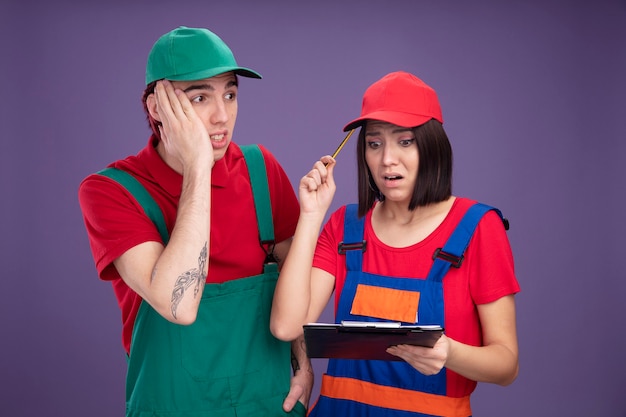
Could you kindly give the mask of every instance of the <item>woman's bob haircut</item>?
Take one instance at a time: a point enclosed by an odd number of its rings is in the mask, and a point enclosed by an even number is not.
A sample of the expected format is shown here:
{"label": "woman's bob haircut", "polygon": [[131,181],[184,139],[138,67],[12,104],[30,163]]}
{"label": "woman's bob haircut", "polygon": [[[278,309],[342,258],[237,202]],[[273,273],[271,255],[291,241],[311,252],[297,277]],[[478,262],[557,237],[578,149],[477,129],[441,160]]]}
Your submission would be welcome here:
{"label": "woman's bob haircut", "polygon": [[[418,207],[440,202],[450,198],[452,191],[452,165],[453,159],[451,146],[449,140],[441,123],[435,119],[431,120],[422,125],[411,128],[415,136],[415,142],[418,149],[418,168],[417,179],[408,209],[412,211]],[[366,121],[361,127],[358,139],[357,148],[358,178],[358,216],[363,217],[376,201],[384,201],[385,197],[374,183],[365,158],[366,147],[365,132]]]}

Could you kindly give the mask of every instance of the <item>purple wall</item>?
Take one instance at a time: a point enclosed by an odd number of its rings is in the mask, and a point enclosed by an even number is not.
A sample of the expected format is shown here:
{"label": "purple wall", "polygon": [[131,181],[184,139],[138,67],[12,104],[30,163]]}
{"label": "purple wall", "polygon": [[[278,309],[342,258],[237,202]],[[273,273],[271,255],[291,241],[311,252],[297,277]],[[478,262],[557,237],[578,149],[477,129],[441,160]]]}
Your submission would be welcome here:
{"label": "purple wall", "polygon": [[[0,356],[0,408],[4,416],[123,416],[125,360],[121,344],[120,317],[110,285],[97,279],[77,201],[77,188],[82,177],[145,146],[148,132],[140,102],[146,56],[157,36],[179,25],[210,27],[231,45],[241,65],[249,66],[264,74],[264,80],[241,80],[239,121],[234,138],[240,143],[262,142],[279,158],[295,186],[319,155],[332,152],[342,137],[342,124],[358,115],[363,89],[387,72],[401,69],[414,72],[439,92],[447,130],[455,151],[455,192],[499,207],[511,221],[510,237],[522,291],[517,298],[522,371],[511,387],[480,385],[474,397],[475,416],[626,416],[626,331],[626,282],[622,260],[626,245],[625,198],[626,80],[626,4],[623,0],[569,1],[368,1],[346,0],[338,2],[232,1],[210,6],[208,1],[30,1],[4,0],[0,5],[0,68],[3,84],[0,94],[0,158],[2,290]],[[356,200],[353,140],[338,157],[338,191],[333,207]],[[314,361],[320,373],[324,361]]]}

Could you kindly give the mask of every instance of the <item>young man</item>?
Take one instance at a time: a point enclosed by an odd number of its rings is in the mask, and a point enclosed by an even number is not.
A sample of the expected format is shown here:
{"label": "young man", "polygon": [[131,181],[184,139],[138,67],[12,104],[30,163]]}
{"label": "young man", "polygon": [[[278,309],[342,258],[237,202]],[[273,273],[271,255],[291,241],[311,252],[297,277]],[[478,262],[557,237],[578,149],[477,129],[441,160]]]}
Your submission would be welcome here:
{"label": "young man", "polygon": [[[299,214],[299,205],[287,176],[273,156],[260,145],[257,163],[253,163],[232,140],[237,113],[238,76],[262,78],[257,72],[238,66],[229,47],[215,34],[205,29],[180,27],[158,38],[148,57],[143,103],[153,132],[146,147],[136,155],[111,163],[108,170],[88,176],[80,185],[79,198],[99,277],[112,283],[123,317],[123,343],[128,355],[126,416],[155,415],[184,416],[304,415],[313,383],[310,363],[298,340],[290,345],[273,338],[269,331],[269,316],[277,272],[288,251]],[[265,212],[257,206],[262,196],[270,201]],[[251,178],[268,176],[261,182],[263,193]],[[163,215],[160,221],[149,216],[152,211]],[[290,361],[293,356],[294,376],[290,381]],[[150,199],[156,202],[156,211],[147,208]]]}

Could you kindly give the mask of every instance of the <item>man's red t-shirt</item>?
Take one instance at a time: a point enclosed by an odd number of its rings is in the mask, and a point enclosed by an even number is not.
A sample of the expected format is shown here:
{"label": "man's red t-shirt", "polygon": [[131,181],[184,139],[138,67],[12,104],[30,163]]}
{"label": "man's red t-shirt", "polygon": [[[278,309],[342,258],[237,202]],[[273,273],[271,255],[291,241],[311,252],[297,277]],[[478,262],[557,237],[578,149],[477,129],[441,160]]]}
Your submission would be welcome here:
{"label": "man's red t-shirt", "polygon": [[[112,262],[134,246],[149,241],[163,242],[157,229],[138,204],[119,184],[104,176],[93,174],[82,181],[79,190],[79,198],[97,270],[101,279],[111,281],[122,313],[124,349],[129,353],[132,331],[136,315],[142,299],[123,282]],[[253,198],[247,168],[241,149],[235,143],[231,143],[223,158],[216,162],[212,170],[211,225],[208,283],[218,283],[262,273],[265,254],[260,244]],[[147,146],[137,154],[108,165],[131,173],[149,192],[161,208],[169,233],[173,230],[182,186],[182,176],[170,168],[156,152],[156,139],[152,137]],[[266,166],[274,227],[275,243],[293,237],[299,214],[299,205],[292,186],[285,172],[268,150],[260,145]]]}

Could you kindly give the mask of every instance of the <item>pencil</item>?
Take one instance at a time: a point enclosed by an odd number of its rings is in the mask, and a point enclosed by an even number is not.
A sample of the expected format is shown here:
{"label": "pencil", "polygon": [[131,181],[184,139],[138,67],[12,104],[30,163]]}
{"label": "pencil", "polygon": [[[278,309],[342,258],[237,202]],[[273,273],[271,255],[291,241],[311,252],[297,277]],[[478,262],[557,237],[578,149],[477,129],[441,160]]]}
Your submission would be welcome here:
{"label": "pencil", "polygon": [[354,131],[356,129],[351,129],[346,136],[339,145],[338,147],[332,155],[333,158],[335,158],[339,153]]}

